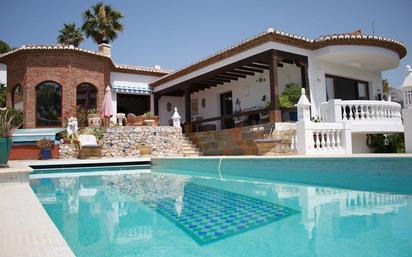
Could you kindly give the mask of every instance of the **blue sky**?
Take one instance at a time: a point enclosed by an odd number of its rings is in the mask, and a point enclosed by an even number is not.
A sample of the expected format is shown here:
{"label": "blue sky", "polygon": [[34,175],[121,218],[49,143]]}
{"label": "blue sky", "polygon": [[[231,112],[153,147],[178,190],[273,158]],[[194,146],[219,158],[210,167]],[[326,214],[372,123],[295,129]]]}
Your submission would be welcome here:
{"label": "blue sky", "polygon": [[[113,43],[113,58],[116,63],[150,66],[158,64],[165,68],[176,69],[249,37],[264,31],[269,27],[315,39],[322,34],[347,32],[360,29],[372,35],[372,21],[375,25],[375,34],[390,37],[401,41],[408,47],[412,47],[412,0],[345,0],[333,0],[287,1],[265,0],[246,1],[242,0],[209,0],[205,1],[187,0],[169,0],[143,1],[132,0],[128,1],[106,1],[125,15],[124,23],[125,29]],[[0,0],[0,39],[15,47],[25,44],[55,44],[58,31],[65,23],[74,22],[79,26],[82,21],[81,13],[96,2],[88,0],[53,1],[39,0],[34,1],[8,0]],[[400,66],[393,70],[384,72],[383,77],[389,79],[391,85],[397,87],[403,82],[406,64],[412,64],[412,57],[409,53],[401,62]],[[80,47],[95,50],[97,45],[88,38]]]}

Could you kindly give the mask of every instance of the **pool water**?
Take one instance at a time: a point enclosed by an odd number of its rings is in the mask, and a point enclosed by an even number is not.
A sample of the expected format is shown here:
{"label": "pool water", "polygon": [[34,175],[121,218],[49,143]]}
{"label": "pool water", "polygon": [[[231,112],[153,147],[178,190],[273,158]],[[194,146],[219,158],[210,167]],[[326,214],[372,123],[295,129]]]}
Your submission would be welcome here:
{"label": "pool water", "polygon": [[85,173],[74,176],[57,176],[31,179],[31,186],[51,218],[74,252],[78,257],[141,256],[248,256],[396,256],[412,256],[412,196],[392,193],[357,191],[326,187],[287,183],[256,182],[245,179],[224,179],[165,173],[144,173],[137,171],[125,174],[89,175]]}

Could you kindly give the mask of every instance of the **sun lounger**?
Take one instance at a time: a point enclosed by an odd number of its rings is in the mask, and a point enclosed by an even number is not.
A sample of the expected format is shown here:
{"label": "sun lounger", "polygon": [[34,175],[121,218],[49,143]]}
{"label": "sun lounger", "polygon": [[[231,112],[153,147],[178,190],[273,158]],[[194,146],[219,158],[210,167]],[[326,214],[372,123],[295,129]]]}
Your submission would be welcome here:
{"label": "sun lounger", "polygon": [[80,135],[79,138],[79,157],[80,159],[84,159],[94,157],[101,157],[101,147],[97,142],[96,137],[93,135]]}

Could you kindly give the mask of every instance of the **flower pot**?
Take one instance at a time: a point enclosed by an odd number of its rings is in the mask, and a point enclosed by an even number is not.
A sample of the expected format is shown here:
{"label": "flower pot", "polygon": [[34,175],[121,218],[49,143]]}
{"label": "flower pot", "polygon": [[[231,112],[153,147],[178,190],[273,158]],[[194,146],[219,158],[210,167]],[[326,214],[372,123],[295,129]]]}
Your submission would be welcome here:
{"label": "flower pot", "polygon": [[289,114],[290,120],[295,121],[297,121],[297,111],[290,111]]}
{"label": "flower pot", "polygon": [[8,162],[12,144],[12,138],[0,138],[0,150],[1,148],[0,155],[0,167],[7,167],[7,162]]}
{"label": "flower pot", "polygon": [[148,126],[152,126],[153,127],[155,123],[155,120],[151,119],[145,119],[144,122],[145,125]]}
{"label": "flower pot", "polygon": [[94,127],[99,128],[101,125],[101,119],[100,114],[88,114],[87,118],[88,120],[88,126],[90,127]]}
{"label": "flower pot", "polygon": [[41,159],[43,160],[47,160],[51,158],[51,149],[47,149],[45,148],[40,150]]}

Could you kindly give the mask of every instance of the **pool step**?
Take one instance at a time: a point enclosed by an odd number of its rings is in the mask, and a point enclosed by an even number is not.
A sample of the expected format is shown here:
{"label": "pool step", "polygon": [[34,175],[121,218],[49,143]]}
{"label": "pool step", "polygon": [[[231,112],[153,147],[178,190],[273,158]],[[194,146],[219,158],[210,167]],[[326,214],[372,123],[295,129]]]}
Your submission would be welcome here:
{"label": "pool step", "polygon": [[200,156],[204,155],[200,151],[192,142],[188,137],[184,136],[183,139],[183,156]]}

